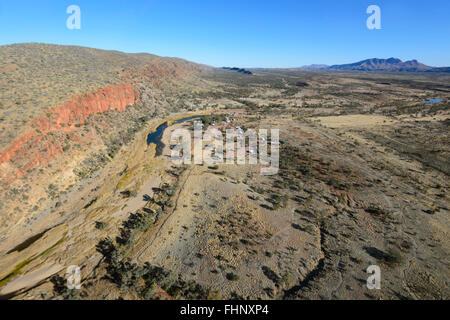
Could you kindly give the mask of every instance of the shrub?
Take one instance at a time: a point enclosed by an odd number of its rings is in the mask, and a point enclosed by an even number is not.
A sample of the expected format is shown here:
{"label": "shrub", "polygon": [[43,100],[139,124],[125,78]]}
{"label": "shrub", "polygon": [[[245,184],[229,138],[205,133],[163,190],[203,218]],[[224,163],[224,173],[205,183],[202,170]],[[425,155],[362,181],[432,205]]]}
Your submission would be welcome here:
{"label": "shrub", "polygon": [[63,299],[68,300],[76,300],[80,298],[80,290],[74,289],[70,289],[68,288],[66,283],[66,279],[65,279],[58,275],[54,275],[56,276],[52,276],[50,280],[53,284],[53,291],[58,295],[63,297]]}
{"label": "shrub", "polygon": [[391,247],[384,255],[384,259],[387,264],[393,266],[399,264],[403,261],[403,258],[401,253],[397,248]]}
{"label": "shrub", "polygon": [[230,281],[235,281],[239,280],[239,278],[236,274],[232,273],[227,273],[226,275],[226,279]]}
{"label": "shrub", "polygon": [[102,222],[96,221],[95,223],[95,227],[100,230],[102,230],[106,228],[108,224],[106,222]]}
{"label": "shrub", "polygon": [[276,274],[273,270],[266,266],[264,266],[263,265],[262,270],[265,276],[273,282],[277,286],[279,286],[281,281],[280,277]]}

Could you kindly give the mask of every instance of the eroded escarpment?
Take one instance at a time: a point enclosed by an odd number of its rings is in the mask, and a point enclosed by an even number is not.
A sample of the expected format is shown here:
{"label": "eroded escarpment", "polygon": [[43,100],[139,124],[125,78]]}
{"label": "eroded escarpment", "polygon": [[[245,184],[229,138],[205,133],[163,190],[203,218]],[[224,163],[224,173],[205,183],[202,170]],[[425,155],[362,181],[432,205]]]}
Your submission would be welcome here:
{"label": "eroded escarpment", "polygon": [[5,61],[14,61],[20,58],[23,63],[5,71],[0,82],[0,121],[3,125],[0,129],[0,184],[10,183],[26,174],[30,170],[42,168],[60,155],[67,142],[57,137],[58,133],[69,134],[76,144],[84,145],[91,140],[75,136],[78,128],[82,127],[88,118],[93,115],[110,111],[124,111],[127,106],[140,102],[148,109],[155,111],[155,97],[165,101],[169,92],[173,95],[188,84],[194,74],[204,71],[206,67],[179,59],[158,57],[150,54],[130,54],[79,47],[73,47],[39,44],[21,44],[0,47],[0,64]]}
{"label": "eroded escarpment", "polygon": [[32,129],[12,142],[8,148],[0,155],[0,177],[3,182],[9,182],[20,177],[29,170],[38,167],[42,167],[61,154],[64,147],[60,142],[48,136],[51,132],[60,131],[69,134],[74,131],[77,125],[84,123],[89,116],[96,113],[100,113],[111,110],[123,111],[128,105],[136,103],[139,99],[139,92],[133,88],[130,84],[121,84],[119,85],[112,85],[94,92],[79,96],[75,96],[69,101],[62,105],[49,110],[32,123]]}

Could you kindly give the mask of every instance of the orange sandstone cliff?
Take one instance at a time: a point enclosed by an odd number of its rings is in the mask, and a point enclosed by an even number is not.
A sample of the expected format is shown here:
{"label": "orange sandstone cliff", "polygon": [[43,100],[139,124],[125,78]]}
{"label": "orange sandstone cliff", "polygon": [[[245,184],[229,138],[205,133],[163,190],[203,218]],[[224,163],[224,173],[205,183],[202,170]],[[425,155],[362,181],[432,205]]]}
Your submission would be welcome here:
{"label": "orange sandstone cliff", "polygon": [[49,110],[38,118],[33,121],[30,130],[14,140],[0,155],[0,180],[3,182],[10,182],[20,177],[27,171],[31,169],[44,166],[62,153],[63,145],[47,136],[49,132],[57,131],[64,132],[68,134],[73,131],[76,125],[84,122],[90,115],[111,110],[123,111],[128,105],[136,103],[139,99],[139,93],[131,84],[119,84],[117,85],[111,85],[94,92],[76,96],[62,105],[56,107]]}

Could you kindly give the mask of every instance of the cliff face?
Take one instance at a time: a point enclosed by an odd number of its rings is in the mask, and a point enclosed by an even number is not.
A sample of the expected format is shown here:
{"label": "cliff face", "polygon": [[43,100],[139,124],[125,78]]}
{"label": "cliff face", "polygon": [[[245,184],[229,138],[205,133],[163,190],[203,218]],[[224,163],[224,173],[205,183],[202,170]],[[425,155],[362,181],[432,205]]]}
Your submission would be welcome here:
{"label": "cliff face", "polygon": [[0,155],[0,180],[3,182],[10,182],[22,176],[28,170],[44,166],[57,157],[63,152],[63,146],[61,142],[48,133],[55,132],[63,132],[69,135],[76,129],[76,125],[84,123],[89,116],[96,113],[100,113],[111,110],[123,111],[128,105],[133,104],[139,100],[139,92],[134,89],[130,84],[121,84],[105,87],[95,92],[77,96],[75,96],[69,101],[60,106],[48,110],[38,118],[32,122],[32,129],[15,139]]}
{"label": "cliff face", "polygon": [[76,96],[70,101],[49,111],[50,117],[40,118],[35,123],[38,129],[42,131],[59,130],[63,127],[73,127],[75,124],[84,122],[91,114],[113,110],[123,111],[127,105],[135,103],[139,98],[139,94],[130,84],[121,84],[106,87],[101,89],[96,92],[80,96]]}

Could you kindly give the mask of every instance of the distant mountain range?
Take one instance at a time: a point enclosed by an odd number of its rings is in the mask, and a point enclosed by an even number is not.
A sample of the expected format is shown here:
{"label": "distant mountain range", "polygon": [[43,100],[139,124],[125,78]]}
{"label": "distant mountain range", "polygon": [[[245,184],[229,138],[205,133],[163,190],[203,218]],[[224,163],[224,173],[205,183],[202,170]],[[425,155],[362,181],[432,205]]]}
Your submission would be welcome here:
{"label": "distant mountain range", "polygon": [[303,66],[302,69],[315,70],[325,70],[348,71],[370,71],[393,72],[450,72],[450,67],[444,67],[438,68],[425,65],[416,60],[412,60],[403,62],[402,60],[396,58],[382,59],[377,58],[373,58],[349,64],[326,66],[328,65],[320,65],[316,64],[308,66]]}
{"label": "distant mountain range", "polygon": [[324,64],[311,64],[313,65],[308,65],[301,67],[302,69],[315,70],[323,70],[329,68],[329,66]]}

